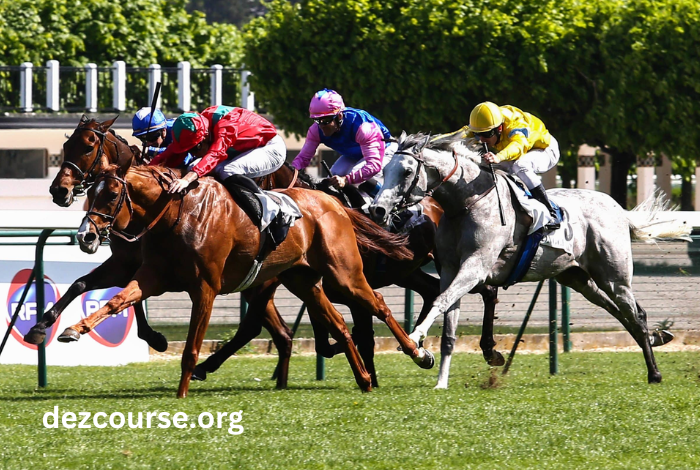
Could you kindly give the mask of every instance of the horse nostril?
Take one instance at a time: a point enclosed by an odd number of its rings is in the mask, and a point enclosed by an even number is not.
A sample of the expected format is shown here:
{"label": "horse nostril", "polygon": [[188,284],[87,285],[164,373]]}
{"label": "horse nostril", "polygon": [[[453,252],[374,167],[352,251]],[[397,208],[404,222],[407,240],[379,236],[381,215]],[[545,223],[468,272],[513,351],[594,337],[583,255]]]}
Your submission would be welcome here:
{"label": "horse nostril", "polygon": [[83,238],[84,242],[90,244],[91,244],[95,241],[97,237],[96,234],[90,232],[90,233],[85,234],[85,235]]}
{"label": "horse nostril", "polygon": [[59,186],[57,187],[51,187],[50,190],[51,195],[55,198],[59,198],[64,199],[68,196],[68,189],[64,187]]}
{"label": "horse nostril", "polygon": [[384,221],[386,215],[386,211],[383,207],[379,206],[371,206],[370,208],[370,212],[371,212],[375,221]]}

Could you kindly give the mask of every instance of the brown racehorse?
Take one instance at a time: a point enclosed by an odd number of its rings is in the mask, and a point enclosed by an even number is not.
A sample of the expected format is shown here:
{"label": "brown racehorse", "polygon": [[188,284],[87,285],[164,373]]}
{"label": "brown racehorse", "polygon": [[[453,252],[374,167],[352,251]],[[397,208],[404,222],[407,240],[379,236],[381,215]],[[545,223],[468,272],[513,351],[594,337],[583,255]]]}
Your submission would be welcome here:
{"label": "brown racehorse", "polygon": [[[101,123],[83,116],[74,132],[63,145],[64,161],[50,188],[54,203],[65,208],[74,202],[74,192],[90,186],[100,172],[110,164],[117,164],[123,173],[133,164],[140,163],[137,157],[140,153],[136,147],[130,147],[126,141],[110,130],[116,118]],[[112,254],[103,264],[88,274],[76,280],[50,310],[44,314],[42,321],[33,326],[23,339],[30,344],[39,344],[44,340],[47,328],[52,326],[66,307],[77,297],[88,291],[116,286],[124,287],[141,264],[141,250],[140,243],[132,243],[113,236],[110,243]],[[162,334],[152,329],[147,321],[142,304],[138,302],[134,306],[139,338],[144,340],[154,349],[161,352],[167,350],[167,340]],[[138,233],[139,227],[135,225],[127,230]]]}
{"label": "brown racehorse", "polygon": [[[423,299],[423,306],[416,324],[421,323],[429,311],[435,298],[439,295],[439,280],[422,271],[420,267],[429,262],[435,243],[435,232],[443,212],[435,200],[427,196],[421,203],[428,221],[409,230],[409,247],[415,255],[409,260],[386,259],[386,264],[380,272],[377,267],[380,256],[375,253],[362,253],[364,274],[371,287],[375,289],[394,284],[417,292]],[[292,343],[292,334],[271,301],[265,317],[246,319],[242,322],[233,339],[196,367],[194,378],[205,381],[208,373],[215,372],[226,360],[260,333],[263,326],[269,331],[280,354],[278,369],[280,373],[277,384],[278,388],[285,388]],[[374,363],[374,333],[372,327],[372,315],[360,306],[344,298],[330,288],[325,288],[326,295],[332,302],[348,305],[354,321],[353,336],[365,365],[372,378],[373,387],[378,385]],[[490,365],[499,366],[504,364],[503,356],[494,349],[493,328],[498,288],[493,286],[485,286],[471,292],[481,294],[484,304],[484,312],[482,334],[480,345],[485,359]],[[263,189],[285,188],[292,186],[328,190],[310,178],[306,173],[297,171],[286,163],[278,170],[255,181]],[[331,357],[343,351],[328,342],[328,332],[312,321],[317,352],[326,357]],[[442,336],[442,349],[453,350],[456,338]],[[342,201],[356,200],[351,194],[343,198],[330,191]],[[277,285],[266,287],[274,292]]]}
{"label": "brown racehorse", "polygon": [[[134,167],[122,178],[115,166],[98,178],[91,205],[78,237],[82,249],[87,252],[97,251],[102,234],[124,230],[132,220],[150,228],[149,236],[143,239],[144,261],[126,288],[95,313],[64,331],[58,340],[74,341],[113,314],[151,296],[170,291],[187,291],[193,303],[189,332],[182,358],[182,373],[177,397],[185,397],[209,320],[215,295],[234,292],[248,275],[259,247],[260,234],[246,214],[235,204],[225,188],[210,178],[202,178],[185,198],[172,198],[165,190],[175,175],[158,167]],[[252,285],[254,289],[277,277],[289,290],[306,303],[310,314],[328,329],[336,341],[340,342],[353,370],[357,384],[364,391],[371,391],[371,380],[361,361],[341,316],[326,297],[320,280],[357,302],[388,325],[404,351],[422,367],[432,367],[434,359],[410,340],[393,317],[380,295],[372,291],[362,273],[362,263],[358,247],[401,259],[413,256],[400,242],[402,238],[389,234],[360,215],[346,209],[333,198],[319,192],[293,188],[283,191],[297,202],[303,215],[290,230],[284,242],[265,259]],[[270,299],[259,291],[251,303],[251,315],[262,314]],[[371,227],[375,231],[370,238],[365,231]]]}

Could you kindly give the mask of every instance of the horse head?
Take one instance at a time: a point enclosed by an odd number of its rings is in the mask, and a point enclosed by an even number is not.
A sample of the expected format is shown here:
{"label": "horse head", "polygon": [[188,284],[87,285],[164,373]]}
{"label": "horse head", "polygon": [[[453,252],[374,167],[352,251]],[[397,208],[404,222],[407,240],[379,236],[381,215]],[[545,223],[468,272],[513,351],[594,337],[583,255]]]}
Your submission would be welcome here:
{"label": "horse head", "polygon": [[96,176],[110,164],[118,164],[124,172],[131,164],[134,157],[134,153],[125,140],[115,134],[110,128],[118,117],[102,122],[90,119],[83,115],[79,124],[63,146],[64,159],[61,168],[50,186],[50,190],[54,203],[65,208],[74,202],[75,196],[80,195],[93,183]]}
{"label": "horse head", "polygon": [[[434,137],[420,133],[407,136],[404,131],[399,138],[399,146],[392,159],[384,169],[384,185],[369,208],[374,221],[380,224],[387,225],[391,216],[419,202],[426,196],[430,195],[444,183],[452,178],[461,178],[478,172],[477,163],[481,157],[471,141],[465,141],[461,135],[457,133]],[[473,167],[473,171],[465,170],[465,166]],[[456,172],[460,165],[464,171]]]}
{"label": "horse head", "polygon": [[[96,252],[99,246],[105,239],[115,235],[129,242],[137,241],[168,213],[173,201],[182,199],[176,196],[167,195],[167,189],[178,176],[177,171],[169,168],[142,166],[136,166],[123,170],[118,164],[108,165],[98,176],[88,192],[89,208],[78,231],[77,238],[82,251],[90,254]],[[124,231],[128,226],[130,230],[144,227],[138,235],[132,235]],[[179,222],[183,205],[181,204],[174,226]],[[159,209],[160,213],[152,214]]]}

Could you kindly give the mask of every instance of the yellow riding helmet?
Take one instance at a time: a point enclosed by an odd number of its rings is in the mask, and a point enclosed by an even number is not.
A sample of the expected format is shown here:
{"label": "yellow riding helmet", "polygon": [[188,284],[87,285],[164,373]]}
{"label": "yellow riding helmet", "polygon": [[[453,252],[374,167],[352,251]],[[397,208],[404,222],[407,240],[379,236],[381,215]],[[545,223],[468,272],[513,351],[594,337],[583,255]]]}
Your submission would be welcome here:
{"label": "yellow riding helmet", "polygon": [[498,106],[496,104],[486,101],[475,106],[470,115],[469,124],[469,129],[474,132],[479,133],[488,131],[497,127],[503,123],[503,117]]}

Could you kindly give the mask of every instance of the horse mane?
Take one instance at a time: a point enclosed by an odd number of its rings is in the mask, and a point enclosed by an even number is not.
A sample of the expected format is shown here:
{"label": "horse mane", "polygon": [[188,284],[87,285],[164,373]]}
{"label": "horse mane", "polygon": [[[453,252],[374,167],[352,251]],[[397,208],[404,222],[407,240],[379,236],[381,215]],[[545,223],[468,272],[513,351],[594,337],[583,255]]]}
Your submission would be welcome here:
{"label": "horse mane", "polygon": [[407,236],[390,232],[382,228],[357,210],[342,206],[348,216],[352,222],[359,250],[363,253],[379,253],[397,261],[412,260],[415,254],[408,248],[409,241]]}
{"label": "horse mane", "polygon": [[437,151],[444,151],[455,152],[460,156],[468,159],[479,165],[481,162],[481,156],[483,152],[483,147],[473,138],[466,136],[466,132],[461,129],[458,131],[446,134],[439,134],[433,137],[429,134],[419,133],[408,135],[399,140],[399,146],[398,151],[406,150],[419,145],[421,150],[426,149]]}

